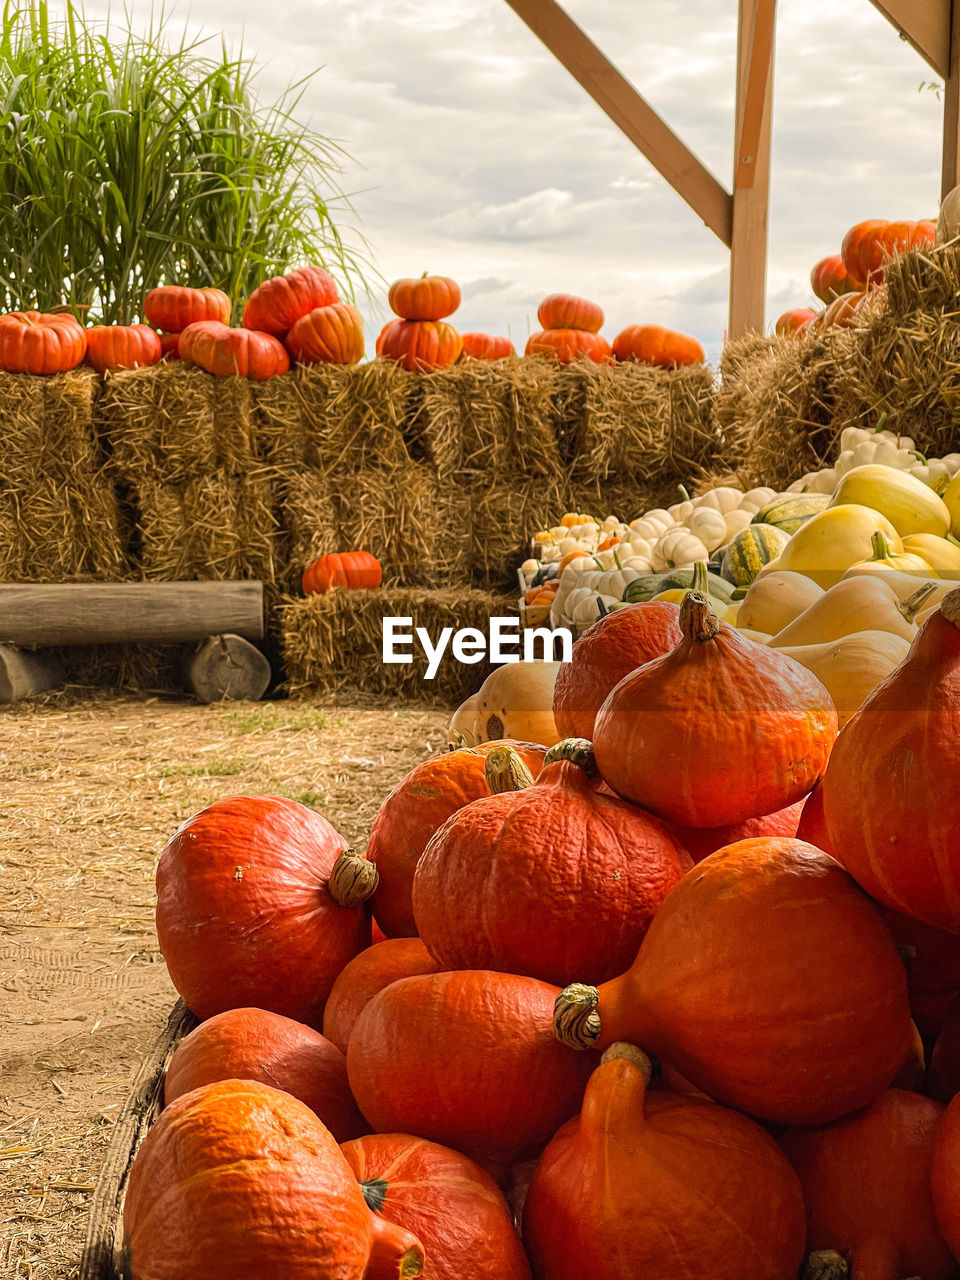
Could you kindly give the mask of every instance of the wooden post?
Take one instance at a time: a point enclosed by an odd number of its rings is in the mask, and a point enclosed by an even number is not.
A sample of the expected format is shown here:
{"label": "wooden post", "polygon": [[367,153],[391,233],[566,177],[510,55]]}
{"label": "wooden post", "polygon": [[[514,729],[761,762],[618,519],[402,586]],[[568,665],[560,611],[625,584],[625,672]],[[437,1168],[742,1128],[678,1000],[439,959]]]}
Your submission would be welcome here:
{"label": "wooden post", "polygon": [[950,19],[949,68],[945,78],[943,107],[944,111],[942,167],[941,180],[941,200],[960,183],[960,0],[945,0],[951,9]]}
{"label": "wooden post", "polygon": [[775,7],[775,0],[739,0],[739,12],[733,208],[728,339],[734,339],[751,329],[762,332],[764,325],[766,279]]}
{"label": "wooden post", "polygon": [[46,652],[36,653],[24,652],[9,644],[0,644],[0,703],[11,703],[35,693],[42,692],[58,687],[63,679],[63,668],[55,654]]}
{"label": "wooden post", "polygon": [[184,679],[189,689],[204,703],[223,700],[259,700],[267,689],[272,673],[269,661],[256,647],[238,635],[220,635],[205,640],[185,656]]}

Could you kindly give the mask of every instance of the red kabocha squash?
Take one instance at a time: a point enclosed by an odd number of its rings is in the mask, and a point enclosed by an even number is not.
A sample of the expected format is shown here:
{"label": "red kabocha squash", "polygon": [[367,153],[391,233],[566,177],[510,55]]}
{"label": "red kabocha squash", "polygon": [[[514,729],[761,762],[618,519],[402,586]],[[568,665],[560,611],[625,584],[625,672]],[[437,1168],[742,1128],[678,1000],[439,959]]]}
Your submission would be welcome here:
{"label": "red kabocha squash", "polygon": [[174,361],[180,359],[179,346],[180,332],[172,332],[159,334],[161,345],[162,359]]}
{"label": "red kabocha squash", "polygon": [[599,772],[613,791],[673,823],[691,827],[715,827],[778,811],[804,797],[823,774],[837,730],[837,713],[829,692],[815,676],[786,655],[743,636],[714,615],[705,596],[688,591],[680,607],[681,642],[670,654],[654,659],[622,680],[606,699],[597,716],[593,740]]}
{"label": "red kabocha squash", "polygon": [[240,376],[256,381],[263,381],[289,370],[289,356],[282,343],[268,333],[244,328],[232,328],[215,321],[194,323],[181,332],[178,344],[180,358],[198,365],[209,373],[219,376]]}
{"label": "red kabocha squash", "polygon": [[301,587],[304,594],[325,594],[333,588],[362,589],[377,589],[382,583],[382,566],[372,553],[361,550],[342,553],[332,553],[322,556],[310,564],[302,576]]}
{"label": "red kabocha squash", "polygon": [[883,236],[889,224],[886,220],[872,219],[855,224],[845,235],[841,250],[841,257],[848,276],[848,281],[853,290],[863,290],[871,283],[877,282],[882,274],[881,270],[885,254]]}
{"label": "red kabocha squash", "polygon": [[238,796],[213,803],[183,823],[162,851],[157,870],[157,933],[172,982],[190,1009],[202,1020],[230,1008],[261,1007],[319,1028],[325,999],[343,966],[370,942],[370,921],[360,904],[375,888],[376,868],[346,848],[346,842],[324,817],[303,805],[277,796]]}
{"label": "red kabocha squash", "polygon": [[536,777],[542,766],[546,748],[532,743],[500,740],[447,752],[417,765],[390,793],[381,806],[372,826],[365,856],[378,868],[379,882],[371,904],[376,921],[389,937],[415,936],[417,932],[412,903],[412,885],[417,864],[429,840],[452,814],[473,801],[491,795],[485,771],[486,756],[497,746],[513,746],[528,770]]}
{"label": "red kabocha squash", "polygon": [[524,354],[528,356],[540,354],[547,356],[562,364],[570,363],[579,358],[586,358],[595,363],[609,363],[611,359],[611,345],[599,334],[577,329],[546,329],[531,335],[526,342]]}
{"label": "red kabocha squash", "polygon": [[823,782],[824,813],[831,847],[856,880],[880,903],[939,928],[960,933],[960,825],[955,818],[960,808],[960,591],[958,587],[942,599],[939,609],[928,618],[899,667],[873,691],[839,734]]}
{"label": "red kabocha squash", "polygon": [[668,602],[649,601],[611,612],[588,628],[574,644],[570,662],[561,664],[554,689],[553,713],[556,726],[562,737],[593,739],[596,716],[607,696],[621,679],[648,661],[673,650],[681,640],[678,605]]}
{"label": "red kabocha squash", "polygon": [[861,286],[856,278],[851,279],[841,254],[826,257],[816,264],[811,272],[811,283],[814,294],[819,300],[828,305],[843,294],[857,291]]}
{"label": "red kabocha squash", "polygon": [[462,334],[462,341],[461,358],[466,357],[484,360],[496,360],[515,356],[516,352],[513,344],[509,338],[501,336],[497,336],[475,331]]}
{"label": "red kabocha squash", "polygon": [[289,353],[297,362],[305,364],[326,363],[355,364],[364,356],[364,338],[362,317],[358,309],[350,304],[334,303],[327,306],[315,308],[295,322],[286,336],[285,344]]}
{"label": "red kabocha squash", "polygon": [[956,1264],[937,1226],[930,1185],[935,1135],[943,1112],[941,1105],[913,1092],[891,1088],[862,1110],[822,1127],[788,1131],[779,1137],[780,1146],[800,1180],[806,1208],[808,1249],[820,1254],[813,1274],[855,1280],[902,1280],[906,1277],[921,1277],[925,1280],[948,1280],[956,1275]]}
{"label": "red kabocha squash", "polygon": [[163,1081],[165,1106],[198,1087],[228,1079],[256,1080],[290,1094],[309,1106],[340,1143],[358,1137],[369,1130],[349,1091],[344,1053],[315,1029],[285,1017],[259,1008],[229,1009],[204,1021],[177,1045]]}
{"label": "red kabocha squash", "polygon": [[120,369],[132,369],[151,366],[159,362],[163,353],[160,336],[147,325],[137,324],[126,326],[94,326],[87,329],[87,362],[100,373]]}
{"label": "red kabocha squash", "polygon": [[604,323],[604,312],[599,305],[581,297],[560,293],[547,295],[539,306],[537,316],[542,330],[573,329],[597,334]]}
{"label": "red kabocha squash", "polygon": [[267,280],[255,289],[246,303],[243,315],[243,328],[283,338],[298,320],[316,308],[328,306],[338,301],[338,291],[335,281],[325,270],[316,266],[307,266]]}
{"label": "red kabocha squash", "polygon": [[228,324],[230,319],[231,305],[229,297],[219,289],[211,288],[198,289],[182,286],[159,286],[148,292],[144,300],[144,314],[146,321],[156,329],[178,333],[193,323],[210,320]]}
{"label": "red kabocha squash", "polygon": [[491,751],[486,760],[487,782],[494,794],[460,809],[433,835],[417,865],[413,885],[414,916],[423,942],[439,964],[448,969],[491,969],[538,978],[561,986],[577,978],[596,983],[612,978],[630,964],[659,906],[692,864],[687,854],[656,820],[634,806],[595,790],[596,772],[590,742],[570,739],[550,748],[536,783],[509,746]]}
{"label": "red kabocha squash", "polygon": [[11,372],[47,375],[69,371],[81,363],[87,350],[87,333],[72,314],[51,314],[28,311],[0,315],[0,369]]}
{"label": "red kabocha squash", "polygon": [[536,1154],[564,1121],[576,1112],[597,1055],[575,1053],[552,1037],[551,1019],[558,988],[531,978],[482,970],[437,973],[402,979],[385,988],[367,1004],[354,1026],[347,1052],[348,1077],[361,1111],[377,1132],[408,1132],[450,1146],[479,1161],[510,1162]]}
{"label": "red kabocha squash", "polygon": [[905,960],[912,1015],[927,1043],[931,1045],[941,1030],[949,1007],[960,992],[960,935],[933,927],[881,905],[880,912]]}
{"label": "red kabocha squash", "polygon": [[454,313],[460,305],[461,291],[456,281],[449,277],[430,275],[425,272],[418,278],[401,278],[391,285],[388,292],[388,304],[398,317],[413,321],[439,321]]}
{"label": "red kabocha squash", "polygon": [[344,1144],[341,1150],[354,1172],[370,1210],[412,1233],[421,1241],[426,1255],[421,1276],[425,1280],[530,1280],[530,1267],[514,1228],[509,1206],[491,1176],[467,1157],[445,1146],[406,1134],[375,1134]]}
{"label": "red kabocha squash", "polygon": [[796,832],[797,838],[813,845],[827,853],[831,853],[823,812],[823,798],[822,783],[818,783],[804,800]]}
{"label": "red kabocha squash", "polygon": [[783,313],[775,322],[775,334],[782,336],[788,336],[795,335],[816,318],[818,313],[809,308],[796,308]]}
{"label": "red kabocha squash", "polygon": [[689,872],[661,905],[628,972],[598,988],[577,984],[565,989],[557,1003],[555,1025],[559,1038],[573,1046],[604,1048],[616,1040],[628,1040],[658,1055],[709,1096],[764,1120],[790,1124],[823,1124],[873,1100],[889,1085],[910,1051],[912,1036],[904,968],[889,933],[870,901],[835,861],[812,846],[792,839],[766,837],[742,841],[710,855]]}
{"label": "red kabocha squash", "polygon": [[934,1148],[930,1177],[935,1212],[939,1228],[954,1257],[960,1259],[960,1094],[950,1102],[941,1118],[934,1142]]}
{"label": "red kabocha squash", "polygon": [[947,1010],[938,1036],[931,1052],[924,1089],[931,1097],[944,1104],[949,1103],[960,1091],[960,996],[955,996]]}
{"label": "red kabocha squash", "polygon": [[803,799],[782,810],[763,816],[746,819],[742,822],[721,827],[708,828],[681,827],[668,824],[667,828],[690,855],[695,864],[723,847],[742,840],[766,836],[794,838],[798,833],[798,827],[805,803]]}
{"label": "red kabocha squash", "polygon": [[422,372],[447,367],[456,362],[461,352],[461,338],[459,333],[452,325],[439,321],[398,319],[387,323],[378,337],[376,351],[378,356],[395,361],[402,367],[412,372]]}
{"label": "red kabocha squash", "polygon": [[441,969],[418,937],[398,937],[374,943],[351,960],[336,979],[325,1006],[323,1018],[323,1035],[345,1054],[353,1028],[360,1014],[373,997],[386,987],[402,978],[437,972]]}
{"label": "red kabocha squash", "polygon": [[618,362],[633,361],[665,368],[679,367],[704,362],[705,354],[701,344],[693,337],[657,325],[635,324],[626,327],[614,338],[613,353]]}
{"label": "red kabocha squash", "polygon": [[803,1204],[798,1180],[771,1137],[750,1119],[709,1102],[647,1090],[650,1063],[628,1046],[614,1046],[588,1082],[580,1116],[566,1124],[549,1144],[535,1172],[524,1206],[523,1235],[537,1280],[661,1280],[683,1276],[685,1280],[787,1280],[795,1276],[804,1250]]}
{"label": "red kabocha squash", "polygon": [[255,1081],[230,1080],[194,1089],[167,1107],[149,1131],[133,1161],[123,1212],[124,1243],[131,1280],[171,1280],[175,1277],[202,1276],[207,1280],[261,1280],[270,1275],[288,1280],[384,1280],[419,1276],[424,1248],[411,1233],[371,1213],[349,1165],[329,1131],[306,1105],[288,1094]]}

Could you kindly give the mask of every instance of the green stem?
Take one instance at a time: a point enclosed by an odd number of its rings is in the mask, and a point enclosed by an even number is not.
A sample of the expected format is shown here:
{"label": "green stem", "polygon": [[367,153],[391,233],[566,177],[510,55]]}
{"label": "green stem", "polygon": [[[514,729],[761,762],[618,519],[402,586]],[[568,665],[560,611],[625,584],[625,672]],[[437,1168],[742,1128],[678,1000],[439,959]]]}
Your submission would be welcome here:
{"label": "green stem", "polygon": [[593,746],[589,740],[576,738],[567,738],[551,746],[544,757],[544,766],[560,760],[576,765],[592,780],[600,777],[596,761]]}

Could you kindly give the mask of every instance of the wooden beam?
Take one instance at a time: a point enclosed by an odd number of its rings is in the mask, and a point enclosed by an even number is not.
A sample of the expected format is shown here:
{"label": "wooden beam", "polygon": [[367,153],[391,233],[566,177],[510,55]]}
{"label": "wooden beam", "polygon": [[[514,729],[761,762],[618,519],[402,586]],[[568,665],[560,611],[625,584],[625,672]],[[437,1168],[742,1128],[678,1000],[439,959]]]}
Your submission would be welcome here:
{"label": "wooden beam", "polygon": [[940,76],[945,79],[950,75],[951,0],[871,0],[876,9],[897,28],[903,38],[907,40]]}
{"label": "wooden beam", "polygon": [[945,80],[942,165],[941,182],[941,200],[960,183],[960,0],[953,0],[951,8],[950,71]]}
{"label": "wooden beam", "polygon": [[606,114],[638,148],[711,230],[729,247],[732,242],[732,197],[555,0],[507,0],[508,4],[590,95]]}
{"label": "wooden beam", "polygon": [[[750,330],[762,331],[764,327],[773,74],[768,72],[759,113],[760,127],[748,184],[734,184],[728,336],[731,340]],[[759,20],[761,7],[769,0],[739,0],[738,52],[737,59],[737,100],[735,138],[742,138],[750,104],[750,84],[754,34],[763,27]],[[735,176],[742,167],[738,156],[735,160]],[[773,46],[772,31],[768,59],[772,60]]]}
{"label": "wooden beam", "polygon": [[756,163],[768,100],[767,90],[772,72],[773,53],[776,18],[776,0],[761,0],[755,10],[749,39],[744,106],[736,137],[735,168],[735,188],[753,188],[756,172]]}

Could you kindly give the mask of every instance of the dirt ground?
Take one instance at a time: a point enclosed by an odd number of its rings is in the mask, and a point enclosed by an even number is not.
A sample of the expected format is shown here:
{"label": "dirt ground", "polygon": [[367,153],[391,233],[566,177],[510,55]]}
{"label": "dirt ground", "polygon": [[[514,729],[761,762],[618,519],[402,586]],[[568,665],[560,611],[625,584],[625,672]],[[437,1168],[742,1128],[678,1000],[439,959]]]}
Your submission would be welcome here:
{"label": "dirt ground", "polygon": [[59,696],[0,709],[0,1280],[68,1280],[75,1277],[85,1234],[87,1209],[113,1123],[142,1057],[162,1029],[175,996],[157,949],[154,925],[154,874],[159,851],[180,821],[216,798],[246,792],[283,794],[321,810],[356,849],[364,847],[372,818],[388,790],[418,761],[443,748],[449,711],[402,707],[383,701],[357,706],[287,702],[201,706],[163,698]]}

